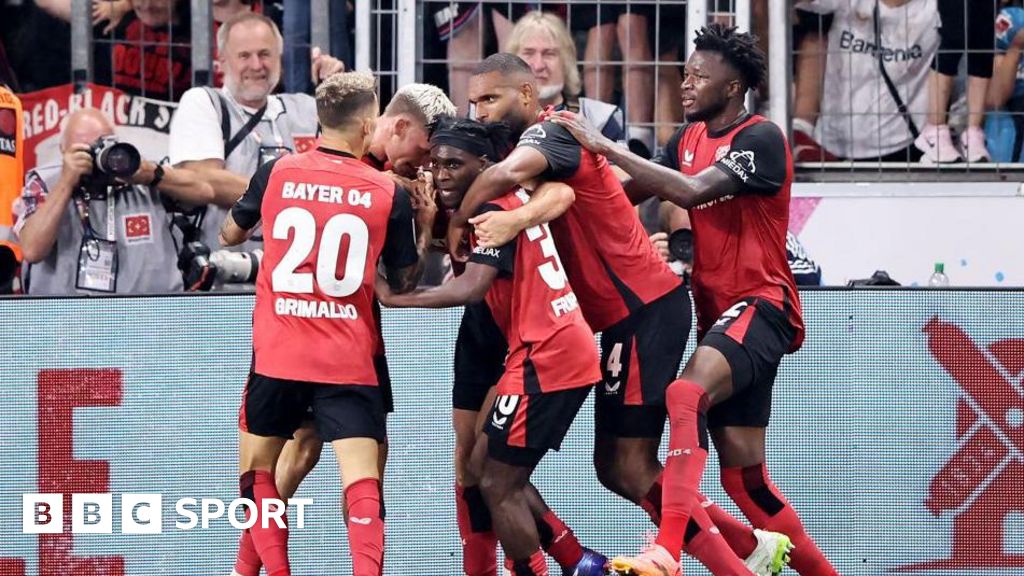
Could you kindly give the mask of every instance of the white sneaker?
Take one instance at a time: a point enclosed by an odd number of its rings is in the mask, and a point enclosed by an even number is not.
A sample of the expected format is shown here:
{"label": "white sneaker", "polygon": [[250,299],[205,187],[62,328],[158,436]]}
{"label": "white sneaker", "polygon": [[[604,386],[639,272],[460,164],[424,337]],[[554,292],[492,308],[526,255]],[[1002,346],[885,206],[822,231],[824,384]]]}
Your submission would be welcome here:
{"label": "white sneaker", "polygon": [[950,163],[962,160],[962,156],[953,143],[950,130],[948,125],[939,125],[927,124],[921,131],[918,137],[913,144],[924,153],[920,161],[923,164]]}
{"label": "white sneaker", "polygon": [[778,576],[790,560],[789,553],[794,547],[789,537],[781,533],[755,529],[754,534],[757,540],[757,545],[754,551],[744,561],[745,566],[757,576]]}
{"label": "white sneaker", "polygon": [[991,160],[990,155],[986,147],[984,130],[979,127],[970,127],[960,135],[961,147],[968,162],[972,163],[987,162]]}

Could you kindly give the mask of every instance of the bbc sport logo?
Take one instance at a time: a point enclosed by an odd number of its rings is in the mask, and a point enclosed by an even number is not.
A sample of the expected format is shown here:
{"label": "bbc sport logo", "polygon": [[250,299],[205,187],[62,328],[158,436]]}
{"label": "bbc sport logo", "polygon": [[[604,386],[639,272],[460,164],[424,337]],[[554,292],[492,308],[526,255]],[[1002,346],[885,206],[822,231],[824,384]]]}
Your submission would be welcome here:
{"label": "bbc sport logo", "polygon": [[[263,499],[261,511],[251,499],[240,498],[227,502],[214,498],[198,498],[184,497],[174,503],[173,527],[178,530],[209,529],[213,524],[226,522],[239,531],[251,528],[259,519],[263,528],[267,528],[273,520],[279,527],[285,527],[285,512],[291,507],[294,512],[287,515],[292,519],[288,529],[304,529],[306,507],[314,505],[312,498],[291,498],[287,502],[277,499]],[[120,517],[119,534],[163,534],[165,520],[162,494],[125,493],[120,495]],[[71,494],[70,509],[71,513],[70,532],[77,534],[114,534],[114,495],[109,493],[93,494]],[[65,532],[65,494],[22,494],[22,534],[61,534]]]}

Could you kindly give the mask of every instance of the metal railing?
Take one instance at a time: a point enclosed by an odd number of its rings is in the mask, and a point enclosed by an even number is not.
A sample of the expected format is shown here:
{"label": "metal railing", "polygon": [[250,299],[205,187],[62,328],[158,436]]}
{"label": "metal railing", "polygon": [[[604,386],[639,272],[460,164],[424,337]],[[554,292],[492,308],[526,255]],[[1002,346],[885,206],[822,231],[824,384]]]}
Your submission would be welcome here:
{"label": "metal railing", "polygon": [[[697,27],[711,21],[724,21],[765,34],[769,60],[768,90],[765,97],[750,95],[747,108],[764,112],[789,134],[794,114],[794,59],[802,56],[799,47],[792,47],[793,4],[785,0],[629,0],[623,2],[579,0],[566,0],[557,3],[528,0],[496,0],[479,3],[431,2],[423,0],[354,0],[354,67],[372,70],[380,77],[381,99],[387,99],[399,86],[418,80],[445,86],[464,112],[467,82],[473,65],[498,47],[517,17],[535,8],[556,12],[565,19],[575,41],[585,88],[623,108],[628,128],[656,132],[655,146],[661,145],[682,120],[676,90],[683,58],[691,51]],[[916,179],[1013,180],[1024,165],[1012,163],[967,163],[926,167],[914,163],[864,159],[800,163],[797,171],[803,180],[875,180]],[[213,24],[211,4],[204,0],[179,0],[191,7],[190,44],[192,85],[205,85],[213,82]],[[72,80],[78,84],[95,78],[94,45],[128,41],[112,37],[94,37],[89,1],[72,2]],[[332,1],[310,0],[313,16],[310,20],[310,45],[329,46],[331,41]],[[452,38],[439,38],[437,23],[446,9],[453,20],[461,9],[475,11],[458,32],[469,35],[457,41],[472,40],[470,50],[453,51]],[[835,81],[827,62],[863,56],[836,44],[825,50],[821,86]],[[851,124],[881,113],[833,110],[826,99],[821,101],[820,120],[847,113]],[[618,23],[619,15],[643,16],[647,29],[626,26],[594,33],[595,29]],[[903,10],[934,9],[941,0],[904,0]],[[884,59],[888,47],[885,28],[880,28],[881,39],[871,55]],[[1015,119],[1024,140],[1024,109],[1004,117]],[[1024,25],[1024,8],[1019,11],[1021,22],[1012,21],[1010,35]],[[911,109],[909,115],[924,119],[927,110]],[[589,10],[591,23],[585,27],[582,15]],[[140,65],[143,83],[150,70]],[[997,56],[1001,51],[994,41],[991,51]],[[894,29],[912,24],[888,23]],[[973,50],[965,45],[960,49],[967,55]],[[898,90],[923,89],[899,85]],[[931,60],[933,52],[920,56]],[[636,47],[645,42],[645,52]]]}

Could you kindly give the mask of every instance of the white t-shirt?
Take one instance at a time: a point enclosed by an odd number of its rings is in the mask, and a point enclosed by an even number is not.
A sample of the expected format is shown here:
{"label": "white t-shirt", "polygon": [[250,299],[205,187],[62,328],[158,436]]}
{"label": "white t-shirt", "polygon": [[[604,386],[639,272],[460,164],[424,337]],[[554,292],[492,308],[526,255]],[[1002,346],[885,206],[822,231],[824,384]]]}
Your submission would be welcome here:
{"label": "white t-shirt", "polygon": [[[269,96],[263,118],[232,152],[228,158],[224,159],[225,145],[221,122],[221,113],[227,113],[230,123],[229,138],[235,135],[258,110],[237,103],[225,88],[213,90],[199,87],[190,89],[183,94],[170,124],[169,155],[171,164],[177,165],[183,162],[216,159],[224,160],[226,170],[249,179],[259,166],[261,148],[278,148],[295,152],[304,149],[300,144],[311,145],[317,134],[318,122],[315,99],[307,94],[283,94]],[[202,224],[202,239],[211,249],[217,249],[219,229],[229,209],[210,204]],[[259,241],[248,241],[235,250],[250,250],[259,246]]]}
{"label": "white t-shirt", "polygon": [[876,0],[803,0],[796,5],[801,9],[821,13],[834,13],[834,18],[828,40],[828,51],[820,116],[816,128],[816,138],[827,150],[844,158],[869,158],[883,156],[908,147],[914,139],[881,73],[873,13],[876,3],[879,7],[881,38],[881,56],[888,74],[919,130],[925,123],[928,104],[927,80],[930,66],[939,46],[939,18],[936,0],[911,0],[895,8]]}

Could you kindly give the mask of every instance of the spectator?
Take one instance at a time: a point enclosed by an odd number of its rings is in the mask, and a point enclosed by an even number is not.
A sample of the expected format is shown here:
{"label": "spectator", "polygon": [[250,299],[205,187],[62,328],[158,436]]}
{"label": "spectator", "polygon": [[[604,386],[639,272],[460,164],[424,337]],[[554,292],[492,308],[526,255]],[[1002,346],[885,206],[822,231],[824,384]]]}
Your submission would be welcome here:
{"label": "spectator", "polygon": [[[941,23],[939,51],[936,55],[928,83],[929,109],[928,122],[922,129],[914,144],[923,152],[921,162],[926,163],[943,163],[960,161],[966,157],[968,162],[989,161],[983,128],[987,87],[993,71],[993,23],[995,19],[995,0],[937,0]],[[960,136],[961,151],[954,146],[947,118],[953,85],[958,73],[961,57],[967,53],[967,81],[968,127]]]}
{"label": "spectator", "polygon": [[[6,4],[3,9],[3,16],[0,20],[0,34],[11,70],[7,81],[16,93],[24,93],[66,84],[71,78],[70,53],[70,26],[65,18],[61,18],[62,8],[70,14],[70,0],[26,0],[17,4],[0,0]],[[46,38],[44,43],[39,38]]]}
{"label": "spectator", "polygon": [[[269,17],[277,24],[281,23],[280,8],[275,9],[260,0],[212,0],[213,33],[216,38],[220,25],[241,13],[248,12],[256,12]],[[223,70],[216,68],[213,72],[213,86],[218,87],[223,86]],[[303,75],[310,65],[308,54],[308,41],[305,50],[307,50],[307,56],[302,67]],[[214,46],[214,61],[219,58]],[[286,91],[297,91],[288,89],[286,84]]]}
{"label": "spectator", "polygon": [[[283,39],[276,25],[268,17],[252,12],[241,12],[220,26],[217,36],[218,64],[224,73],[224,87],[218,89],[203,87],[193,88],[184,94],[170,125],[169,154],[172,164],[197,171],[201,180],[213,188],[214,198],[197,222],[203,242],[209,247],[218,247],[218,233],[229,208],[241,197],[257,167],[266,161],[296,150],[296,140],[305,137],[311,140],[317,133],[317,117],[314,97],[304,94],[271,94],[280,79]],[[341,62],[328,56],[316,54],[311,67],[315,83],[344,68]],[[261,246],[258,238],[235,249],[248,251]]]}
{"label": "spectator", "polygon": [[469,114],[468,87],[473,68],[487,54],[502,51],[512,27],[512,20],[517,10],[523,10],[525,6],[501,5],[478,3],[428,2],[429,9],[432,14],[439,40],[447,45],[447,58],[449,66],[449,94],[461,117]]}
{"label": "spectator", "polygon": [[[309,93],[312,87],[309,77],[304,72],[310,64],[311,30],[312,10],[310,0],[285,0],[283,15],[284,54],[284,87],[286,91]],[[344,0],[329,0],[330,17],[329,26],[329,53],[344,62],[349,69],[353,66],[352,49],[350,43],[351,33],[349,23],[349,4]]]}
{"label": "spectator", "polygon": [[611,140],[625,142],[625,128],[622,110],[615,105],[580,96],[581,82],[577,61],[575,44],[563,21],[553,14],[533,11],[519,19],[509,36],[507,50],[523,59],[531,67],[537,79],[541,105],[552,106],[557,110],[568,109],[581,114]]}
{"label": "spectator", "polygon": [[176,252],[161,193],[186,204],[201,204],[213,197],[210,187],[199,182],[191,171],[159,166],[145,159],[129,182],[106,182],[100,176],[89,147],[100,139],[114,137],[113,125],[96,109],[83,109],[68,115],[61,138],[62,164],[38,168],[28,173],[21,196],[15,204],[15,233],[19,236],[26,263],[23,284],[28,294],[59,295],[97,293],[156,293],[182,290],[182,279],[176,267]]}
{"label": "spectator", "polygon": [[454,105],[439,88],[426,84],[409,84],[398,90],[379,118],[364,160],[380,171],[391,170],[403,178],[416,179],[418,169],[429,164],[430,149],[429,138],[431,128],[440,117],[453,117],[457,113]]}
{"label": "spectator", "polygon": [[[632,150],[648,157],[655,146],[665,143],[676,129],[676,119],[683,115],[677,92],[681,79],[679,70],[685,57],[685,7],[679,4],[613,6],[609,3],[601,5],[573,5],[571,27],[574,32],[584,32],[586,36],[584,55],[584,94],[601,101],[614,102],[617,89],[614,67],[603,63],[612,60],[617,45],[626,66],[622,74],[622,93],[628,121],[627,139]],[[657,68],[657,91],[651,90]],[[656,120],[657,132],[651,127],[652,119]],[[653,61],[656,54],[657,66]]]}
{"label": "spectator", "polygon": [[987,107],[995,111],[988,114],[985,126],[987,149],[995,162],[1020,162],[1024,127],[1024,64],[1020,54],[1024,48],[1024,8],[1009,5],[1001,10],[996,21],[996,52],[993,75],[988,88]]}
{"label": "spectator", "polygon": [[832,23],[832,16],[814,14],[800,10],[794,10],[793,43],[797,47],[794,56],[794,81],[792,139],[792,154],[795,162],[818,162],[835,160],[834,156],[824,150],[814,138],[814,128],[819,114],[827,59],[828,39],[827,35]]}
{"label": "spectator", "polygon": [[801,0],[796,6],[801,9],[834,16],[828,36],[829,47],[821,106],[822,113],[815,129],[815,139],[828,151],[844,159],[896,162],[917,161],[923,153],[912,145],[928,107],[926,86],[930,62],[939,46],[937,0]]}
{"label": "spectator", "polygon": [[122,89],[127,92],[159,100],[176,101],[191,86],[190,5],[188,0],[131,0],[132,9],[118,22],[107,40],[100,40],[95,44],[94,77],[97,83]]}

